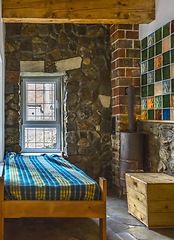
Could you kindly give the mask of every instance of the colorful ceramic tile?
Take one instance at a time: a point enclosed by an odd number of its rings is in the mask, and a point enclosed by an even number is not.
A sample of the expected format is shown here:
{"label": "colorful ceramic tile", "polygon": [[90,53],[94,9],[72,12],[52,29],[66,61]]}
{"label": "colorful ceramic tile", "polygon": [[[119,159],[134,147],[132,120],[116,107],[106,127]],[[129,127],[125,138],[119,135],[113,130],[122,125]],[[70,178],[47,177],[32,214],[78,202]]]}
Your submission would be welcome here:
{"label": "colorful ceramic tile", "polygon": [[171,23],[171,34],[174,33],[174,20],[172,20]]}
{"label": "colorful ceramic tile", "polygon": [[171,48],[173,48],[174,46],[174,34],[172,34],[171,37]]}
{"label": "colorful ceramic tile", "polygon": [[140,89],[142,90],[141,95],[143,97],[147,97],[147,86],[144,86]]}
{"label": "colorful ceramic tile", "polygon": [[171,78],[174,78],[174,64],[171,64]]}
{"label": "colorful ceramic tile", "polygon": [[167,67],[163,67],[163,80],[170,79],[170,66],[165,66]]}
{"label": "colorful ceramic tile", "polygon": [[154,97],[148,97],[148,109],[154,109]]}
{"label": "colorful ceramic tile", "polygon": [[149,60],[148,61],[148,71],[150,71],[154,70],[154,58],[153,58]]}
{"label": "colorful ceramic tile", "polygon": [[142,85],[146,85],[147,83],[147,74],[143,74],[141,77],[141,83]]}
{"label": "colorful ceramic tile", "polygon": [[141,109],[143,110],[147,110],[147,98],[142,98],[141,101]]}
{"label": "colorful ceramic tile", "polygon": [[143,74],[147,72],[147,66],[148,62],[146,61],[144,62],[142,62],[141,65],[141,74]]}
{"label": "colorful ceramic tile", "polygon": [[167,37],[170,33],[170,22],[166,24],[163,26],[163,38]]}
{"label": "colorful ceramic tile", "polygon": [[171,46],[171,41],[170,36],[167,37],[162,40],[162,51],[163,53],[170,50]]}
{"label": "colorful ceramic tile", "polygon": [[156,111],[155,109],[155,120],[162,120],[162,110],[161,109],[157,109]]}
{"label": "colorful ceramic tile", "polygon": [[141,113],[141,120],[147,120],[147,110],[142,110]]}
{"label": "colorful ceramic tile", "polygon": [[174,121],[174,108],[171,108],[171,120]]}
{"label": "colorful ceramic tile", "polygon": [[142,50],[141,60],[143,61],[147,60],[147,50],[146,48],[143,52]]}
{"label": "colorful ceramic tile", "polygon": [[163,66],[170,64],[170,51],[166,51],[168,52],[163,53]]}
{"label": "colorful ceramic tile", "polygon": [[155,46],[155,55],[158,55],[162,53],[162,41],[158,42]]}
{"label": "colorful ceramic tile", "polygon": [[173,49],[169,52],[171,52],[171,63],[174,63],[174,49]]}
{"label": "colorful ceramic tile", "polygon": [[148,110],[148,120],[154,120],[154,110]]}
{"label": "colorful ceramic tile", "polygon": [[163,95],[163,108],[169,108],[170,106],[170,95],[169,94],[167,95]]}
{"label": "colorful ceramic tile", "polygon": [[150,72],[147,74],[147,83],[150,84],[154,82],[154,71]]}
{"label": "colorful ceramic tile", "polygon": [[155,42],[157,42],[161,40],[162,38],[162,28],[159,28],[159,29],[155,31]]}
{"label": "colorful ceramic tile", "polygon": [[162,82],[162,90],[163,94],[169,94],[170,92],[170,80],[166,80]]}
{"label": "colorful ceramic tile", "polygon": [[174,107],[174,94],[171,94],[171,107]]}
{"label": "colorful ceramic tile", "polygon": [[147,48],[147,38],[146,36],[143,40],[142,38],[141,45],[141,49],[143,49]]}
{"label": "colorful ceramic tile", "polygon": [[155,69],[161,68],[162,66],[162,54],[161,54],[155,57]]}
{"label": "colorful ceramic tile", "polygon": [[161,109],[162,107],[162,96],[155,96],[155,109]]}
{"label": "colorful ceramic tile", "polygon": [[150,58],[154,57],[154,46],[151,46],[148,50],[148,58]]}
{"label": "colorful ceramic tile", "polygon": [[174,79],[171,79],[171,92],[173,92],[174,94]]}
{"label": "colorful ceramic tile", "polygon": [[155,82],[161,81],[162,79],[162,69],[159,69],[155,70]]}
{"label": "colorful ceramic tile", "polygon": [[152,85],[148,85],[148,96],[154,96],[154,84],[150,84]]}
{"label": "colorful ceramic tile", "polygon": [[155,91],[155,96],[162,95],[162,82],[157,82],[156,84],[155,82],[154,93]]}
{"label": "colorful ceramic tile", "polygon": [[170,109],[163,109],[163,120],[170,120]]}
{"label": "colorful ceramic tile", "polygon": [[154,44],[154,33],[153,33],[149,35],[147,39],[148,43],[148,47]]}

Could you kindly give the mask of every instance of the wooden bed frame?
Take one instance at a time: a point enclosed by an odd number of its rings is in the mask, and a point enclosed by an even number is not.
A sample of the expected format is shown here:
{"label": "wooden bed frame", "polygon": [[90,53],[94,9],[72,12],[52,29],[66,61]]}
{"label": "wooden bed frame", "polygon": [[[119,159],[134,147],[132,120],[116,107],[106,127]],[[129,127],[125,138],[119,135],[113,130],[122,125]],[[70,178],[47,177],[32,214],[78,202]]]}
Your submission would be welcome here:
{"label": "wooden bed frame", "polygon": [[34,217],[57,217],[62,218],[60,217],[76,218],[74,217],[81,218],[99,218],[99,240],[106,240],[106,208],[107,182],[105,178],[99,177],[99,184],[101,191],[101,200],[87,201],[57,201],[23,200],[4,200],[4,185],[3,170],[3,166],[0,166],[0,240],[4,240],[4,218],[11,218]]}

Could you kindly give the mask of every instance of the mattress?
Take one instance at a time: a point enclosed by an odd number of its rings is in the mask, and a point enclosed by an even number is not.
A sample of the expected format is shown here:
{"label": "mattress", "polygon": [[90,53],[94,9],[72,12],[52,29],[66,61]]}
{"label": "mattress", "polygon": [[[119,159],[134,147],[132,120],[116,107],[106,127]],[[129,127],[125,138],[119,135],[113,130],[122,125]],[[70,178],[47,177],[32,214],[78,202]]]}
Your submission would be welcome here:
{"label": "mattress", "polygon": [[31,155],[27,156],[14,153],[15,152],[11,152],[6,155],[5,159],[4,176],[4,180],[5,200],[99,200],[100,196],[100,190],[99,185],[82,171],[73,165],[63,158],[58,156],[54,154],[50,156],[46,154],[39,156]]}

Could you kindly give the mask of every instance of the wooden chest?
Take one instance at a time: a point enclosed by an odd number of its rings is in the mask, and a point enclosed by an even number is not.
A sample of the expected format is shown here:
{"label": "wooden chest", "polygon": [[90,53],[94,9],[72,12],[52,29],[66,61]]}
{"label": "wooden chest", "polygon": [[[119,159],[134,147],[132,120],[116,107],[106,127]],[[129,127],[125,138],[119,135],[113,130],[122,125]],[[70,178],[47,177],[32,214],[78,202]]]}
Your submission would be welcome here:
{"label": "wooden chest", "polygon": [[127,190],[128,212],[131,214],[143,223],[150,228],[174,228],[174,177],[161,173],[126,173],[126,186]]}

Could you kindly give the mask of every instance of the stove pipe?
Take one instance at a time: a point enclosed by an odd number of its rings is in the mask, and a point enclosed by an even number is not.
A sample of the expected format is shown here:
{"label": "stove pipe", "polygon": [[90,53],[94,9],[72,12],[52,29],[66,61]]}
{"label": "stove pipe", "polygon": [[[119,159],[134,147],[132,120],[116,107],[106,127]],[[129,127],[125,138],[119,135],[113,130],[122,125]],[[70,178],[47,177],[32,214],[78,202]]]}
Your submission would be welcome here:
{"label": "stove pipe", "polygon": [[134,112],[135,94],[135,90],[134,86],[128,86],[130,87],[126,88],[126,91],[125,89],[127,96],[128,94],[128,131],[130,132],[134,132],[138,129],[137,128],[136,120]]}

